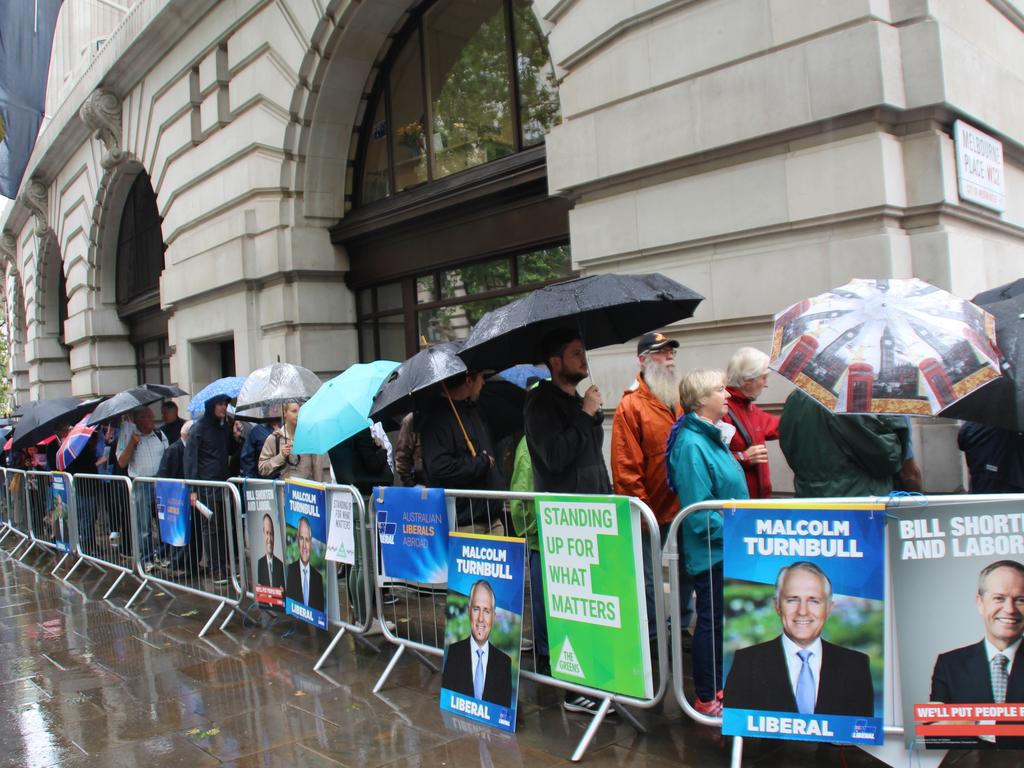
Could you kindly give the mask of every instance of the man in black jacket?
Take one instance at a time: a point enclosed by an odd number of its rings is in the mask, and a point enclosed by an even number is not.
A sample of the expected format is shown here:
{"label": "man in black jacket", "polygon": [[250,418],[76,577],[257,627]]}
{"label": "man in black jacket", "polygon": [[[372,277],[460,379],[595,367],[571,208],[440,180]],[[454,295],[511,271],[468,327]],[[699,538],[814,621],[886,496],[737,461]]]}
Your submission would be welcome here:
{"label": "man in black jacket", "polygon": [[602,397],[596,385],[591,385],[581,398],[575,389],[589,374],[584,344],[576,332],[568,329],[559,329],[548,334],[542,345],[551,375],[551,381],[542,381],[527,395],[525,409],[525,431],[532,462],[535,490],[540,492],[610,494],[612,489],[602,451],[603,429]]}
{"label": "man in black jacket", "polygon": [[[476,371],[449,379],[441,384],[441,393],[416,415],[416,430],[421,435],[424,469],[429,486],[454,489],[502,490],[507,487],[496,464],[496,455],[490,433],[477,401],[484,383],[484,372]],[[495,522],[499,519],[504,523],[503,505],[499,502],[488,502],[459,499],[456,504],[457,517],[460,527],[475,522]],[[512,529],[505,524],[506,534]]]}
{"label": "man in black jacket", "polygon": [[[203,416],[194,423],[185,447],[184,462],[185,479],[212,481],[226,481],[229,476],[229,462],[232,443],[231,427],[226,418],[229,398],[221,395],[206,402]],[[225,534],[225,518],[226,512],[223,492],[216,488],[197,487],[192,494],[193,506],[200,502],[213,512],[212,516],[201,515],[202,543],[208,569],[216,583],[223,584],[227,579],[227,547],[229,543]]]}
{"label": "man in black jacket", "polygon": [[[551,381],[542,380],[527,395],[525,409],[525,435],[531,459],[535,491],[572,494],[612,494],[612,487],[602,451],[603,433],[602,397],[596,385],[591,385],[581,398],[577,393],[577,387],[589,374],[585,347],[578,333],[570,329],[558,329],[548,333],[541,342],[545,360],[551,373]],[[599,705],[593,698],[566,692],[562,707],[571,712],[596,712]]]}

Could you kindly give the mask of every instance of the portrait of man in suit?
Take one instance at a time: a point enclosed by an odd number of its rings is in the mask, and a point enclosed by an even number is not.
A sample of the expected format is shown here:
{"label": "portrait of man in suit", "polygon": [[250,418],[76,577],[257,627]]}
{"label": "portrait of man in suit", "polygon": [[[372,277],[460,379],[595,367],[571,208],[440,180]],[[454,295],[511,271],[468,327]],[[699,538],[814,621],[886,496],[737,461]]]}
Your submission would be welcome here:
{"label": "portrait of man in suit", "polygon": [[736,651],[724,688],[724,706],[732,708],[820,715],[824,714],[869,717],[874,716],[874,694],[868,655],[827,642],[820,637],[833,608],[832,584],[825,572],[812,562],[798,561],[780,569],[776,580],[774,606],[782,626],[782,634],[772,640]]}
{"label": "portrait of man in suit", "polygon": [[322,612],[325,608],[325,602],[323,578],[319,572],[311,567],[310,561],[312,550],[312,530],[308,519],[304,516],[299,519],[297,531],[300,559],[288,565],[286,584],[286,596],[292,600]]}
{"label": "portrait of man in suit", "polygon": [[442,675],[442,687],[457,693],[506,707],[510,707],[512,698],[511,658],[489,642],[494,616],[496,603],[493,589],[486,580],[482,579],[474,583],[470,591],[469,612],[471,635],[463,640],[450,644],[447,650]]}
{"label": "portrait of man in suit", "polygon": [[[1024,633],[1024,564],[1013,560],[1000,560],[987,565],[979,574],[975,603],[984,625],[984,636],[979,642],[939,654],[935,662],[932,675],[930,701],[952,704],[1024,703],[1024,664],[1017,664],[1017,656]],[[1024,746],[1024,738],[982,737],[983,742],[995,742],[1001,746]]]}
{"label": "portrait of man in suit", "polygon": [[264,548],[264,554],[257,562],[257,585],[284,588],[284,567],[282,561],[275,554],[275,529],[273,519],[269,513],[265,513],[262,520]]}

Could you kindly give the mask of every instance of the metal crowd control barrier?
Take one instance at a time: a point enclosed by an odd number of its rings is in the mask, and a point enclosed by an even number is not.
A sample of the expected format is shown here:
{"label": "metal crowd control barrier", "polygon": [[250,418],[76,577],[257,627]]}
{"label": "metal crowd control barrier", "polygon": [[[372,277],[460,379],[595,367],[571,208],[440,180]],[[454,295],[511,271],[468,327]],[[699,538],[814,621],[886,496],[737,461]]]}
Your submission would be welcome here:
{"label": "metal crowd control barrier", "polygon": [[4,538],[13,533],[19,540],[9,553],[13,557],[23,544],[30,541],[25,493],[24,494],[25,478],[25,471],[11,468],[4,471],[4,493],[9,513],[7,530],[4,534]]}
{"label": "metal crowd control barrier", "polygon": [[[375,694],[382,689],[396,664],[407,649],[422,663],[434,672],[440,671],[426,656],[444,656],[446,587],[386,579],[382,576],[379,559],[378,528],[374,525],[375,593],[383,637],[397,648],[373,690]],[[655,600],[655,615],[658,676],[655,694],[649,699],[634,698],[562,680],[540,671],[536,646],[522,653],[522,658],[532,658],[533,670],[521,666],[520,676],[535,682],[592,698],[601,703],[570,758],[576,763],[582,758],[598,729],[614,703],[616,712],[638,732],[645,733],[646,729],[626,707],[651,709],[661,701],[668,687],[668,645],[663,600]],[[469,517],[479,522],[459,526],[453,514],[449,515],[453,531],[489,533],[500,521],[508,536],[516,535],[507,527],[509,518],[507,503],[513,500],[532,501],[547,494],[497,491],[446,490],[445,495],[450,507],[455,499],[469,499]],[[634,524],[643,523],[654,562],[661,562],[661,546],[658,526],[652,511],[639,499],[629,498]],[[528,567],[524,579],[523,627],[534,625],[529,590],[542,587],[530,583]],[[664,590],[662,570],[653,568],[653,593],[660,596]],[[388,589],[403,589],[408,597],[404,600],[385,601]],[[494,501],[501,502],[502,508],[497,514],[491,509]]]}
{"label": "metal crowd control barrier", "polygon": [[[355,486],[326,484],[328,516],[333,508],[332,494],[347,493],[352,497],[357,548],[355,565],[347,567],[346,589],[342,589],[339,581],[336,604],[328,607],[328,624],[337,631],[315,664],[314,670],[319,671],[347,631],[360,640],[369,630],[374,620],[372,578],[373,561],[367,559],[371,544],[365,501]],[[245,568],[250,580],[246,596],[256,602],[255,587],[257,580],[257,570],[254,557],[253,537],[262,535],[260,521],[264,514],[272,514],[276,530],[284,531],[285,492],[286,482],[279,480],[248,478],[233,478],[229,481],[238,488],[243,502],[237,509],[236,528],[244,533]],[[273,504],[268,510],[263,504],[267,499],[260,491],[273,490]],[[357,591],[353,594],[349,581],[354,582]],[[251,503],[255,509],[248,509]]]}
{"label": "metal crowd control barrier", "polygon": [[[55,573],[71,554],[74,547],[74,531],[71,525],[70,509],[73,505],[71,482],[71,477],[68,473],[37,471],[25,472],[24,490],[28,512],[30,545],[18,559],[23,560],[36,545],[55,553],[60,552],[62,555],[50,573]],[[65,491],[66,501],[54,493],[55,478],[61,478]]]}
{"label": "metal crowd control barrier", "polygon": [[[241,532],[235,525],[241,501],[237,488],[229,482],[189,480],[175,480],[148,477],[132,479],[131,516],[136,572],[143,582],[124,606],[129,609],[150,581],[169,596],[174,596],[167,590],[176,590],[217,602],[218,606],[200,632],[198,637],[204,637],[226,606],[231,611],[219,627],[224,630],[246,593],[246,575],[239,562],[243,551]],[[163,488],[187,487],[187,493],[196,500],[190,516],[191,531],[189,545],[178,547],[162,541],[157,523],[158,507],[157,483]],[[185,505],[191,504],[187,495]],[[202,553],[198,547],[201,539]]]}
{"label": "metal crowd control barrier", "polygon": [[135,571],[136,563],[131,518],[132,483],[128,477],[116,475],[80,474],[72,476],[74,499],[73,513],[77,534],[76,552],[79,559],[63,578],[66,582],[83,563],[104,572],[117,572],[118,576],[104,594],[102,599],[108,599],[124,578]]}
{"label": "metal crowd control barrier", "polygon": [[[689,717],[700,724],[721,728],[723,718],[710,716],[697,712],[684,692],[684,661],[681,630],[681,601],[675,597],[679,592],[679,580],[677,567],[679,556],[677,537],[680,525],[687,516],[697,511],[708,509],[724,510],[739,506],[734,500],[701,502],[685,508],[673,519],[662,554],[663,567],[668,567],[670,577],[670,634],[672,661],[673,692],[680,706]],[[899,707],[900,696],[898,676],[889,670],[897,656],[894,628],[895,618],[891,597],[891,579],[886,578],[885,601],[887,614],[885,642],[886,673],[885,678],[887,682],[884,732],[886,736],[904,736],[902,714]],[[947,504],[963,504],[965,500],[981,502],[1006,500],[1006,496],[994,495],[942,495],[932,496],[910,495],[908,496],[831,498],[823,499],[798,499],[802,504],[869,503],[885,503],[886,510],[924,506],[933,508]],[[744,738],[734,735],[730,768],[741,768]],[[743,500],[741,506],[754,508],[773,504],[777,508],[779,499],[771,501]],[[928,762],[937,764],[946,753],[940,751],[936,754],[918,755],[916,765],[922,765],[922,757],[932,757]],[[876,753],[885,748],[858,747]],[[888,545],[885,557],[888,563]]]}

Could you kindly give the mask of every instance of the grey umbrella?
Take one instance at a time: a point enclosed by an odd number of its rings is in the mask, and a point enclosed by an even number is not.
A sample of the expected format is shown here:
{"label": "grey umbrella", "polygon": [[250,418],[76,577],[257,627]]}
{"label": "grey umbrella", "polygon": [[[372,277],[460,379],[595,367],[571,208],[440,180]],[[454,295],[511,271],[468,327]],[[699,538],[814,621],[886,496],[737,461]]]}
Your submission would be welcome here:
{"label": "grey umbrella", "polygon": [[316,393],[322,382],[316,374],[306,368],[288,363],[275,363],[254,371],[246,378],[238,394],[235,406],[236,412],[244,416],[261,418],[270,417],[270,407],[282,405],[287,402],[303,402]]}
{"label": "grey umbrella", "polygon": [[466,364],[456,355],[461,346],[460,342],[449,342],[425,348],[401,364],[384,382],[375,397],[370,413],[371,419],[383,422],[390,418],[401,415],[413,409],[416,395],[422,393],[433,385],[453,376],[466,373]]}
{"label": "grey umbrella", "polygon": [[182,396],[188,394],[183,390],[173,385],[149,384],[144,384],[120,392],[100,404],[93,412],[87,423],[89,427],[133,411],[137,408],[170,398]]}
{"label": "grey umbrella", "polygon": [[515,364],[540,362],[542,357],[541,342],[547,332],[561,328],[577,330],[589,349],[625,342],[684,318],[691,317],[703,296],[661,274],[616,275],[610,273],[581,278],[551,285],[534,291],[522,298],[489,312],[476,324],[459,353],[470,369],[504,369]]}

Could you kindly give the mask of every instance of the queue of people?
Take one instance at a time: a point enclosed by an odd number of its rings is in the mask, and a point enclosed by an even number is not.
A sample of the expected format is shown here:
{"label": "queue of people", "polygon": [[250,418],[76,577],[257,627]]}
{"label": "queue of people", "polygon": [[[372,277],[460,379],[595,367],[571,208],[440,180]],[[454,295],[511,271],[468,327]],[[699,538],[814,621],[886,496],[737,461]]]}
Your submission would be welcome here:
{"label": "queue of people", "polygon": [[[355,486],[365,496],[377,485],[423,485],[450,489],[534,491],[564,494],[615,494],[639,498],[653,511],[663,543],[679,510],[703,501],[769,498],[773,493],[767,441],[777,440],[793,475],[797,497],[883,496],[896,489],[921,491],[909,421],[903,417],[832,414],[799,389],[791,392],[779,416],[755,404],[769,383],[768,355],[752,347],[742,347],[720,369],[681,370],[678,364],[679,342],[659,332],[645,333],[636,344],[636,374],[623,393],[612,416],[609,466],[604,454],[605,416],[603,396],[596,384],[577,391],[590,374],[585,343],[577,331],[567,328],[549,332],[541,341],[542,357],[551,377],[528,382],[520,429],[496,441],[480,399],[489,371],[472,370],[444,379],[422,394],[398,426],[375,424],[318,456],[293,451],[301,404],[289,401],[264,422],[244,425],[228,417],[228,396],[213,397],[195,422],[182,420],[173,401],[162,403],[159,429],[149,406],[138,409],[122,422],[98,428],[68,471],[79,473],[123,472],[130,477],[157,477],[220,482],[234,476],[336,482]],[[688,516],[679,528],[678,594],[685,646],[692,652],[697,711],[714,716],[722,713],[722,515],[716,510],[704,510]],[[210,513],[193,516],[197,527],[189,547],[153,546],[151,531],[156,512],[151,486],[140,484],[136,500],[149,510],[133,533],[144,568],[203,569],[215,583],[227,583],[227,542],[224,497],[211,487],[194,486],[191,501]],[[532,596],[533,640],[540,672],[550,670],[537,527],[532,502],[458,499],[455,512],[460,526],[501,526],[504,533],[526,538]],[[960,444],[967,456],[973,492],[1024,491],[1024,447],[1019,434],[968,424],[960,432]],[[643,556],[650,640],[657,637],[654,568],[658,567],[644,538]],[[598,701],[568,692],[563,707],[572,712],[596,712]],[[18,459],[54,470],[52,450]],[[96,514],[87,497],[82,497],[83,515]],[[398,429],[394,445],[385,432],[386,425]],[[71,428],[62,424],[56,431],[59,438]],[[110,521],[122,531],[128,520]]]}

